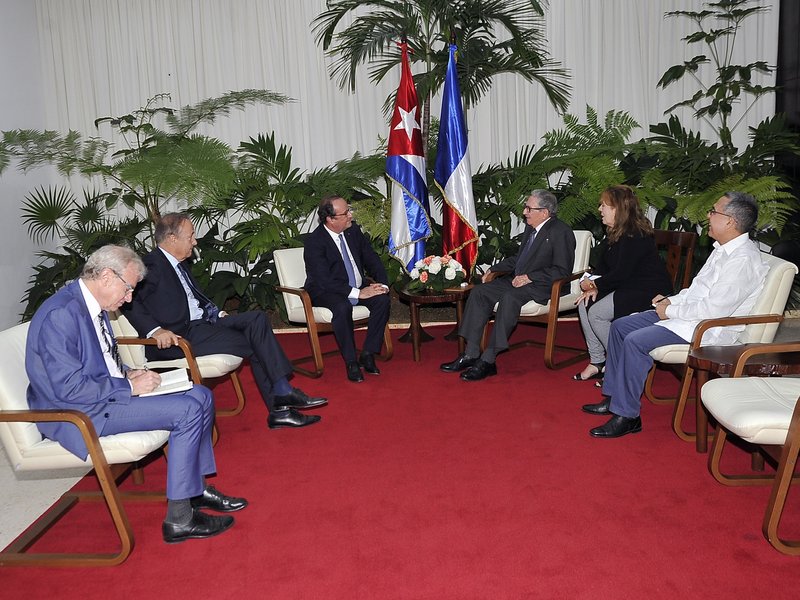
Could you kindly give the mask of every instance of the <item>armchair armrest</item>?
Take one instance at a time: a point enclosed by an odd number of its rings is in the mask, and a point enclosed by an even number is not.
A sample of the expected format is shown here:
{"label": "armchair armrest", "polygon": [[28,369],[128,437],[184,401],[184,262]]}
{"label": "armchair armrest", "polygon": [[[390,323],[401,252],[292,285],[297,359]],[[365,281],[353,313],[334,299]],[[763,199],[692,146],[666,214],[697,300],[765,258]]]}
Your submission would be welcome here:
{"label": "armchair armrest", "polygon": [[[196,384],[203,385],[203,379],[198,366],[197,361],[189,341],[183,338],[179,338],[177,345],[182,351],[187,362],[192,381]],[[128,336],[120,336],[115,339],[119,345],[132,345],[157,346],[157,341],[152,338],[143,338]]]}
{"label": "armchair armrest", "polygon": [[313,314],[313,307],[310,296],[306,290],[302,288],[295,288],[283,286],[277,286],[275,288],[278,292],[291,294],[299,297],[302,303],[307,325],[315,322]]}
{"label": "armchair armrest", "polygon": [[585,271],[584,270],[574,273],[570,276],[554,280],[551,289],[550,306],[558,307],[559,299],[561,295],[561,289],[563,285],[571,282],[582,277]]}
{"label": "armchair armrest", "polygon": [[700,347],[703,334],[710,328],[725,326],[755,324],[778,323],[782,322],[784,316],[776,314],[771,314],[767,315],[750,315],[738,317],[727,317],[701,320],[695,330],[689,348],[690,352],[695,349]]}
{"label": "armchair armrest", "polygon": [[800,353],[800,342],[783,342],[781,343],[750,344],[742,346],[734,363],[731,377],[741,377],[748,360],[755,356],[769,354]]}
{"label": "armchair armrest", "polygon": [[110,469],[102,451],[96,430],[90,418],[84,412],[76,410],[42,409],[38,410],[6,410],[0,411],[0,422],[20,422],[25,423],[48,422],[62,422],[71,423],[77,427],[89,452],[95,469]]}
{"label": "armchair armrest", "polygon": [[510,273],[510,271],[487,271],[485,275],[486,279],[483,283],[488,283],[499,277],[506,275]]}

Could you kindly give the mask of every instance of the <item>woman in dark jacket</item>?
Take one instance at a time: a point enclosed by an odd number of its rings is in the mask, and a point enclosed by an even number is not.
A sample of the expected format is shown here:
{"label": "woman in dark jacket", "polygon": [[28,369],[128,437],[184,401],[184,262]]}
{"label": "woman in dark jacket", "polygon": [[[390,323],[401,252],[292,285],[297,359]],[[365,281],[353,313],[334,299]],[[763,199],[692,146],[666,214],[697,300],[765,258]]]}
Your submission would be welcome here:
{"label": "woman in dark jacket", "polygon": [[672,285],[664,263],[658,254],[654,239],[652,226],[642,212],[638,198],[632,189],[618,184],[607,189],[601,194],[599,209],[602,221],[608,230],[601,259],[590,277],[584,277],[580,282],[582,293],[577,302],[580,321],[590,355],[590,363],[580,372],[574,375],[574,379],[580,381],[602,377],[611,322],[618,317],[650,309],[652,300],[658,294],[668,295],[672,293]]}

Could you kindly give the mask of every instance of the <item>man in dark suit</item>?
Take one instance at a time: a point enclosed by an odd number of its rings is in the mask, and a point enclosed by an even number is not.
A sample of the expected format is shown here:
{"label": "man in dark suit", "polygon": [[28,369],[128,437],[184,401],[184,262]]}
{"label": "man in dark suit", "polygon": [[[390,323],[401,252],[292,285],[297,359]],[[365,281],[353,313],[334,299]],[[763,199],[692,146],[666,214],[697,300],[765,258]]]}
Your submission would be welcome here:
{"label": "man in dark suit", "polygon": [[[556,218],[557,202],[553,194],[545,190],[534,190],[526,201],[524,212],[527,225],[518,254],[494,265],[482,276],[483,285],[476,286],[471,292],[466,305],[459,332],[467,343],[465,351],[452,362],[441,364],[441,370],[448,372],[461,372],[461,380],[475,381],[497,374],[495,362],[496,354],[508,348],[508,339],[517,323],[522,305],[532,300],[544,305],[549,301],[553,281],[570,275],[573,267],[575,250],[575,237],[570,227]],[[495,303],[499,305],[486,349],[481,354],[480,344],[484,328],[491,317]]]}
{"label": "man in dark suit", "polygon": [[[318,208],[319,227],[309,234],[305,242],[304,255],[307,277],[304,287],[309,294],[314,305],[329,308],[333,314],[332,323],[335,338],[346,365],[348,380],[355,382],[363,381],[362,368],[369,374],[378,375],[380,372],[375,363],[374,355],[380,352],[385,328],[388,321],[390,306],[388,278],[383,264],[358,226],[354,226],[352,211],[345,200],[337,196],[330,196],[322,199]],[[353,327],[353,305],[366,305],[370,313],[366,338],[360,355],[357,361]],[[366,273],[374,279],[375,283],[367,283]]]}
{"label": "man in dark suit", "polygon": [[176,343],[179,337],[188,339],[196,356],[222,353],[249,358],[255,381],[269,412],[268,428],[301,427],[319,422],[320,416],[302,414],[296,409],[310,409],[326,404],[326,398],[310,398],[302,391],[289,385],[288,380],[293,368],[276,339],[266,314],[258,310],[231,315],[219,310],[200,290],[187,261],[197,243],[193,224],[186,214],[174,213],[162,216],[155,229],[155,237],[158,247],[143,258],[148,273],[135,293],[131,304],[122,308],[124,313],[141,336],[155,338],[158,347],[148,346],[146,352],[149,359],[174,359],[183,356]]}
{"label": "man in dark suit", "polygon": [[[223,512],[237,511],[248,505],[245,499],[226,496],[205,483],[205,477],[216,472],[211,436],[214,419],[213,399],[210,390],[199,384],[184,392],[143,397],[158,387],[161,377],[153,371],[128,369],[121,363],[106,311],[117,310],[129,297],[146,271],[142,262],[129,248],[109,245],[98,250],[89,257],[80,278],[64,287],[42,304],[31,321],[26,348],[26,369],[30,382],[27,394],[31,409],[77,409],[89,415],[98,434],[103,436],[132,431],[169,430],[169,459],[167,463],[167,514],[162,527],[163,539],[170,543],[220,534],[233,525],[233,517],[207,515],[202,508]],[[76,456],[86,459],[88,451],[79,431],[71,423],[37,423],[43,435],[58,442]]]}

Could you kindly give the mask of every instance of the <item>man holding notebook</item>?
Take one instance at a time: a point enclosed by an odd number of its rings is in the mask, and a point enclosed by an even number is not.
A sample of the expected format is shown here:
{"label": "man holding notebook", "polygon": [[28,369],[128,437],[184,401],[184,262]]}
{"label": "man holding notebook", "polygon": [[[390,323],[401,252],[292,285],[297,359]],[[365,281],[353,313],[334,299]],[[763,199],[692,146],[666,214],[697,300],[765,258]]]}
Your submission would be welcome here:
{"label": "man holding notebook", "polygon": [[[89,416],[98,434],[102,436],[134,431],[166,430],[170,432],[167,468],[167,514],[162,526],[163,540],[168,543],[214,536],[230,528],[235,520],[230,516],[213,516],[201,511],[233,512],[247,507],[247,500],[227,496],[206,484],[205,477],[217,472],[210,435],[215,417],[211,391],[199,384],[181,393],[142,397],[159,387],[161,377],[153,371],[128,369],[121,363],[115,339],[111,333],[107,312],[116,310],[127,300],[145,273],[145,266],[130,248],[110,245],[101,248],[89,257],[80,278],[64,287],[42,304],[31,321],[26,348],[26,369],[30,382],[27,394],[31,409],[80,410]],[[77,428],[68,423],[37,423],[43,435],[58,442],[66,449],[82,459],[87,457],[88,451]]]}

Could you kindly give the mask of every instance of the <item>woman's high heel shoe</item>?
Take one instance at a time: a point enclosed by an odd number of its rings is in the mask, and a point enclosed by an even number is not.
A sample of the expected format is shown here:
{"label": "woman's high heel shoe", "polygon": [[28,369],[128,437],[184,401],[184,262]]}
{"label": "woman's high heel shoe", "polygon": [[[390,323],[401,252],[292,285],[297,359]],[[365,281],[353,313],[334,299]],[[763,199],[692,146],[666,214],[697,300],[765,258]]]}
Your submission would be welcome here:
{"label": "woman's high heel shoe", "polygon": [[599,363],[589,363],[598,369],[596,373],[586,378],[582,378],[581,375],[582,371],[575,374],[572,378],[576,381],[588,381],[594,379],[598,379],[602,378],[605,364],[605,361]]}

